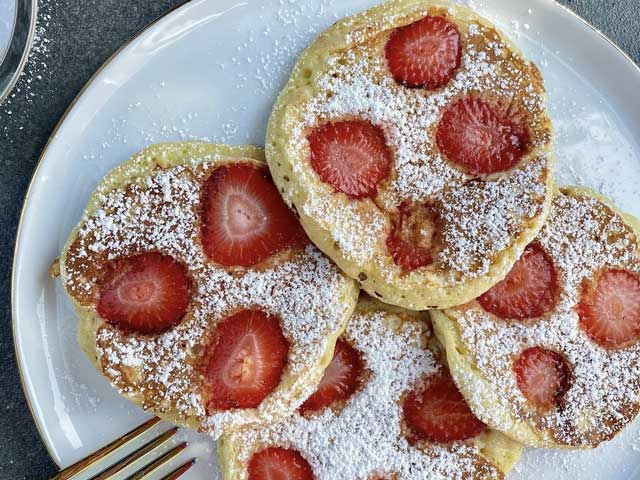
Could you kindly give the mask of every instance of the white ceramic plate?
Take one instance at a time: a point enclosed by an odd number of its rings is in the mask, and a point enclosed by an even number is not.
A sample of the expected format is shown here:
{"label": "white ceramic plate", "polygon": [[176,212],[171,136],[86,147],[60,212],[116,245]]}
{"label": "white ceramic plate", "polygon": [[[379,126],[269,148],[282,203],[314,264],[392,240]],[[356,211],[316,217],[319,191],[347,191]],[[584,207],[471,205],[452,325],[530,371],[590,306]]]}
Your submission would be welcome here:
{"label": "white ceramic plate", "polygon": [[[27,198],[17,242],[13,283],[13,317],[17,352],[26,392],[45,443],[57,464],[68,465],[141,422],[146,415],[119,397],[82,355],[75,341],[76,317],[58,282],[48,278],[47,269],[59,252],[97,182],[110,169],[150,143],[164,140],[207,139],[223,142],[263,144],[266,123],[275,96],[287,78],[294,59],[316,34],[344,15],[365,9],[377,0],[194,0],[161,19],[125,47],[95,76],[66,115],[44,153]],[[561,181],[595,186],[626,210],[640,216],[640,146],[631,133],[640,131],[640,70],[601,35],[552,0],[467,0],[468,4],[500,25],[542,68],[550,95],[550,110],[556,126]],[[511,479],[632,479],[640,463],[640,426],[637,422],[612,442],[588,453],[528,451]],[[204,460],[188,475],[189,479],[218,479],[213,446],[207,439],[184,432],[192,441],[191,452]]]}

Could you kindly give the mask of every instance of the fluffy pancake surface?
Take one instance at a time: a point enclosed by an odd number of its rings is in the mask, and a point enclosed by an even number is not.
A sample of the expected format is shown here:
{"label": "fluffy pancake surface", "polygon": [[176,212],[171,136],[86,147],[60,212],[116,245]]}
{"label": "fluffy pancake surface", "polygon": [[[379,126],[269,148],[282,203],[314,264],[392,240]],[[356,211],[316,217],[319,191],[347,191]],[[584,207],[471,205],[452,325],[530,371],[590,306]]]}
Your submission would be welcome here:
{"label": "fluffy pancake surface", "polygon": [[124,396],[164,418],[218,436],[224,431],[262,423],[291,414],[316,387],[337,338],[355,306],[358,288],[304,238],[293,214],[284,205],[270,179],[261,149],[253,147],[230,147],[193,142],[157,145],[144,150],[106,176],[92,197],[81,222],[70,237],[60,259],[61,280],[80,317],[79,342],[91,360]]}
{"label": "fluffy pancake surface", "polygon": [[431,314],[438,336],[446,346],[452,375],[475,413],[484,422],[526,444],[547,447],[590,448],[612,438],[637,416],[640,388],[640,257],[637,221],[621,213],[605,199],[587,190],[564,187],[554,198],[548,223],[505,279],[480,298],[463,306]]}
{"label": "fluffy pancake surface", "polygon": [[[393,304],[413,309],[441,308],[462,304],[478,296],[502,278],[539,230],[546,216],[552,191],[551,125],[545,109],[545,91],[537,68],[523,58],[517,49],[488,22],[467,9],[446,2],[397,0],[341,21],[322,34],[299,59],[289,82],[276,103],[267,131],[267,159],[277,184],[287,202],[295,206],[310,238],[371,295]],[[422,41],[428,51],[430,38],[438,40],[436,47],[444,49],[442,62],[413,64],[408,45]],[[438,74],[419,85],[419,77],[435,70]]]}
{"label": "fluffy pancake surface", "polygon": [[[243,480],[264,477],[259,474],[269,468],[282,474],[282,478],[351,480],[380,478],[407,479],[423,478],[444,479],[478,479],[503,478],[519,458],[522,447],[499,433],[489,430],[472,415],[443,367],[426,314],[414,313],[362,298],[338,344],[335,358],[318,390],[298,413],[283,422],[260,429],[250,429],[224,436],[219,440],[218,453],[225,480]],[[334,396],[328,396],[328,383],[339,387]],[[441,406],[447,415],[429,414],[429,409],[442,414]],[[422,391],[430,394],[422,400]],[[411,397],[421,397],[417,404]]]}

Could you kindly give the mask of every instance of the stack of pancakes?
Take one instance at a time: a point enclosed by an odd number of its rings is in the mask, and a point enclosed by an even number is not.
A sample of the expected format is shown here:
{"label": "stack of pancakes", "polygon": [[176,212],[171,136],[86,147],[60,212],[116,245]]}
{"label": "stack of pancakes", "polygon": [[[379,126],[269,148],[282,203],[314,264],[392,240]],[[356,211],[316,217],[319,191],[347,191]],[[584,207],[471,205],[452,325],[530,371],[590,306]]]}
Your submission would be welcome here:
{"label": "stack of pancakes", "polygon": [[61,280],[80,318],[79,343],[96,367],[126,398],[172,422],[219,438],[218,452],[225,479],[502,479],[519,459],[523,445],[548,448],[592,448],[612,438],[637,417],[640,388],[640,263],[637,222],[593,191],[554,185],[553,135],[541,73],[498,29],[470,10],[443,0],[394,0],[334,24],[303,53],[275,105],[267,131],[266,150],[191,142],[151,146],[108,174],[95,191],[78,227],[72,233],[58,262]]}

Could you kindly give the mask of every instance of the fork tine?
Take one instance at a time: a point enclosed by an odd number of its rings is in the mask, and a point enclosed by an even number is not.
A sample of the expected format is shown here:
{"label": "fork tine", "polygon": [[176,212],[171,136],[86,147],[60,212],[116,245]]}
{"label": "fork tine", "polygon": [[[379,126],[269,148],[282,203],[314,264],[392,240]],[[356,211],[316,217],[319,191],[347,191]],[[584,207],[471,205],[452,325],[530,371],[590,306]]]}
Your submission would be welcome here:
{"label": "fork tine", "polygon": [[67,480],[86,470],[112,453],[122,448],[154,427],[162,420],[158,417],[154,417],[143,424],[127,433],[106,446],[99,449],[88,456],[60,472],[50,480]]}
{"label": "fork tine", "polygon": [[161,480],[176,480],[192,467],[197,461],[196,457],[188,462],[184,464],[160,479]]}
{"label": "fork tine", "polygon": [[178,430],[178,428],[174,427],[164,433],[160,436],[154,439],[137,449],[114,465],[104,470],[89,480],[106,480],[112,477],[134,463],[172,438]]}
{"label": "fork tine", "polygon": [[149,477],[150,475],[163,466],[184,450],[188,446],[188,442],[183,442],[167,452],[163,455],[143,468],[143,469],[136,473],[126,478],[126,480],[142,480]]}

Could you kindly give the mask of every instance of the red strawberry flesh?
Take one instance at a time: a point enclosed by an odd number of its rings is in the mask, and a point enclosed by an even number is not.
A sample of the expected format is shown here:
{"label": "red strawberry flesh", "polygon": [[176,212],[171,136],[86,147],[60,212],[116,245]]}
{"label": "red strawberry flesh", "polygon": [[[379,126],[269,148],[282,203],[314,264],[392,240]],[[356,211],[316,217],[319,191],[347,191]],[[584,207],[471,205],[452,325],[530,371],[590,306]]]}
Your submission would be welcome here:
{"label": "red strawberry flesh", "polygon": [[118,326],[126,331],[148,334],[159,333],[181,322],[191,301],[191,281],[186,267],[170,256],[154,252],[116,259],[108,262],[98,283],[99,287],[98,314],[108,322]]}
{"label": "red strawberry flesh", "polygon": [[304,414],[308,412],[315,412],[323,409],[338,402],[347,400],[355,391],[358,385],[358,381],[363,371],[363,362],[360,353],[347,342],[341,339],[337,342],[332,360],[326,369],[320,383],[312,396],[307,399],[300,408],[300,412]]}
{"label": "red strawberry flesh", "polygon": [[364,120],[348,120],[336,122],[326,123],[316,128],[309,134],[308,139],[311,153],[310,160],[312,166],[322,181],[332,186],[337,192],[341,192],[353,199],[358,199],[374,197],[377,193],[378,185],[387,178],[390,172],[392,157],[385,140],[384,134],[381,129]]}
{"label": "red strawberry flesh", "polygon": [[403,402],[403,412],[405,421],[415,440],[425,440],[433,442],[446,443],[474,438],[483,432],[487,427],[474,416],[448,373],[443,372],[429,380],[427,386],[410,392]]}
{"label": "red strawberry flesh", "polygon": [[253,454],[249,462],[248,469],[248,480],[311,480],[314,478],[312,470],[308,462],[304,459],[300,453],[294,450],[277,447],[270,447]]}
{"label": "red strawberry flesh", "polygon": [[260,263],[276,253],[306,243],[306,237],[296,217],[283,201],[266,168],[248,163],[222,165],[214,170],[203,185],[201,202],[202,214],[202,225],[201,230],[203,249],[210,259],[223,265],[247,267]]}
{"label": "red strawberry flesh", "polygon": [[505,171],[515,166],[526,153],[530,143],[530,137],[523,116],[507,101],[502,99],[492,102],[486,101],[476,96],[469,96],[457,100],[446,109],[436,131],[436,141],[439,148],[449,161],[461,167],[470,174],[489,174]]}
{"label": "red strawberry flesh", "polygon": [[558,405],[562,397],[570,387],[571,372],[563,356],[554,351],[538,347],[534,347],[524,351],[514,363],[513,367],[518,386],[524,396],[537,407],[546,410],[554,408]]}
{"label": "red strawberry flesh", "polygon": [[589,286],[583,290],[581,301],[577,309],[582,329],[592,341],[606,349],[618,349],[627,347],[636,343],[640,338],[640,280],[637,275],[627,271],[614,269],[602,272],[598,277],[594,285]]}
{"label": "red strawberry flesh", "polygon": [[483,309],[503,319],[524,320],[542,316],[553,308],[557,301],[559,290],[558,280],[552,260],[539,245],[534,243],[528,246],[521,257],[512,268],[507,277],[477,299]]}
{"label": "red strawberry flesh", "polygon": [[400,207],[397,214],[391,219],[391,231],[386,241],[387,247],[395,263],[409,271],[433,264],[435,242],[438,231],[437,226],[437,214],[433,207],[426,205],[410,205],[404,202]]}
{"label": "red strawberry flesh", "polygon": [[239,408],[256,408],[279,384],[287,362],[289,344],[282,332],[278,318],[257,310],[245,310],[223,320],[216,327],[213,340],[206,349],[204,356],[205,361],[204,374],[208,397],[208,407],[209,411]]}
{"label": "red strawberry flesh", "polygon": [[462,49],[460,35],[455,25],[443,17],[435,16],[428,16],[416,22],[396,29],[391,34],[384,49],[389,69],[396,82],[407,87],[415,88],[422,87],[433,89],[445,86],[453,77],[460,66]]}

